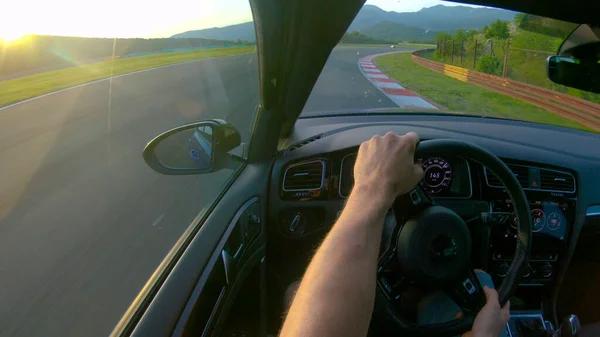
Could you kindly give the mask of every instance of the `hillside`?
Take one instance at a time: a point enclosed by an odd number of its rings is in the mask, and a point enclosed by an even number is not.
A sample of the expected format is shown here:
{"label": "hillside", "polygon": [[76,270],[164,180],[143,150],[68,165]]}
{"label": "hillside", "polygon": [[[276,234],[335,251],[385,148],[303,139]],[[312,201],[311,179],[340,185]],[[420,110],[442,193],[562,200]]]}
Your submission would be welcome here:
{"label": "hillside", "polygon": [[563,40],[559,38],[538,33],[523,30],[519,30],[514,36],[511,42],[512,48],[516,48],[534,50],[546,51],[554,53],[557,52]]}
{"label": "hillside", "polygon": [[368,36],[362,34],[356,31],[353,32],[347,33],[346,32],[340,41],[341,44],[389,44],[394,42],[388,40],[382,39],[378,39]]}
{"label": "hillside", "polygon": [[28,35],[27,43],[7,45],[0,45],[0,77],[29,71],[35,69],[50,69],[70,66],[93,61],[100,61],[108,57],[119,56],[179,49],[191,49],[209,46],[217,46],[232,45],[231,41],[199,39],[180,39],[160,38],[156,39],[124,38],[113,39],[109,38],[90,38],[58,36]]}
{"label": "hillside", "polygon": [[173,35],[172,38],[201,38],[206,39],[229,40],[233,41],[242,40],[253,42],[255,41],[255,31],[253,21],[244,23],[222,27],[218,27],[184,32],[179,34]]}
{"label": "hillside", "polygon": [[399,42],[400,41],[434,41],[436,37],[436,32],[426,30],[419,28],[407,26],[402,24],[388,21],[384,21],[376,24],[361,31],[361,33],[370,37],[383,40]]}
{"label": "hillside", "polygon": [[361,31],[384,21],[399,23],[409,26],[419,28],[426,30],[443,31],[454,30],[458,28],[467,29],[480,29],[485,25],[495,20],[499,19],[509,21],[513,20],[515,12],[492,8],[476,8],[465,6],[450,6],[438,5],[422,9],[417,12],[400,13],[391,11],[386,11],[374,5],[365,5],[358,14],[348,30],[352,31],[354,30]]}
{"label": "hillside", "polygon": [[[347,31],[359,31],[363,34],[378,38],[388,39],[383,35],[387,35],[394,40],[421,40],[409,37],[413,35],[426,34],[425,31],[452,31],[459,28],[466,29],[480,29],[485,25],[497,19],[512,21],[515,13],[510,11],[490,8],[476,8],[465,6],[450,6],[438,5],[428,8],[424,8],[417,12],[400,13],[391,11],[386,11],[374,5],[364,5]],[[241,23],[243,24],[189,31],[174,35],[173,38],[199,38],[237,41],[237,39],[255,42],[255,34],[253,22]],[[400,32],[400,26],[393,26],[389,23],[402,24],[407,33]],[[395,31],[386,33],[381,30],[386,26],[391,28]],[[422,32],[414,30],[419,28]],[[381,26],[384,22],[389,22]]]}

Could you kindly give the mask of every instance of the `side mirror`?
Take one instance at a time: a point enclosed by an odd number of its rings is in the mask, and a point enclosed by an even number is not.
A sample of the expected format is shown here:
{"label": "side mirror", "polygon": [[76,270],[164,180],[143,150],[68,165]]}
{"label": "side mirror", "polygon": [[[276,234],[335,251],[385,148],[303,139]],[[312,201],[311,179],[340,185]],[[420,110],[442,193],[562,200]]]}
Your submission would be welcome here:
{"label": "side mirror", "polygon": [[597,59],[580,59],[572,57],[560,56],[550,56],[547,60],[547,75],[549,79],[555,83],[578,89],[595,93],[600,93],[600,65]]}
{"label": "side mirror", "polygon": [[169,175],[187,175],[213,172],[230,166],[232,160],[236,161],[243,160],[229,152],[241,145],[241,138],[239,133],[233,126],[222,120],[216,119],[179,126],[167,131],[152,139],[145,147],[143,151],[143,157],[148,166],[158,173]]}
{"label": "side mirror", "polygon": [[578,89],[595,93],[600,93],[600,30],[598,26],[586,24],[581,24],[575,28],[559,47],[558,56],[552,56],[547,59],[547,74],[549,79],[555,83]]}

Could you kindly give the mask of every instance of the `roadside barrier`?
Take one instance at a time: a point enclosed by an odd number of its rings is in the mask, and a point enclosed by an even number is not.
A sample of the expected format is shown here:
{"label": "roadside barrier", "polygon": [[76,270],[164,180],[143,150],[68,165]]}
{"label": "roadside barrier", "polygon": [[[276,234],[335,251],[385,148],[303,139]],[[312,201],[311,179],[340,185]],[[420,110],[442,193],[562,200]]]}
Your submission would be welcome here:
{"label": "roadside barrier", "polygon": [[426,59],[419,56],[420,52],[432,50],[420,50],[412,53],[411,58],[415,63],[430,69],[461,81],[471,83],[485,88],[520,100],[537,106],[580,123],[587,127],[600,131],[600,105],[589,101],[555,91],[493,75],[483,73]]}

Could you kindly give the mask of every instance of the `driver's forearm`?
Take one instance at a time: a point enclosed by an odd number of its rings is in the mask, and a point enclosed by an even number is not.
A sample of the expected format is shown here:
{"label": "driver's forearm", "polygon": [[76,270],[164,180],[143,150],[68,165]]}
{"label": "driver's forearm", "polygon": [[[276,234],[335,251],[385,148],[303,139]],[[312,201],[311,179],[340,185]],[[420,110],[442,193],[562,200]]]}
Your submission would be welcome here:
{"label": "driver's forearm", "polygon": [[389,200],[380,194],[358,188],[353,191],[342,214],[318,250],[309,266],[294,300],[282,329],[281,336],[314,336],[325,337],[329,336],[360,337],[366,336],[373,307],[375,294],[377,261],[384,219],[390,204]]}

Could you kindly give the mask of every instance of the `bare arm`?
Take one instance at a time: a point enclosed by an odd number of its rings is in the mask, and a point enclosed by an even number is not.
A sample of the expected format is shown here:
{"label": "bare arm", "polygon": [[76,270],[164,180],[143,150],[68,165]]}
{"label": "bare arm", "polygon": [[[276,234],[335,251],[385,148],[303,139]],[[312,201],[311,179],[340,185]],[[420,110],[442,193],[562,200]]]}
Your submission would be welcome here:
{"label": "bare arm", "polygon": [[406,193],[412,189],[421,178],[423,173],[420,165],[414,163],[414,149],[420,138],[412,132],[401,137],[389,132],[384,137],[376,136],[361,145],[354,170],[355,176],[355,185],[342,214],[325,239],[311,262],[298,290],[282,329],[281,336],[314,336],[325,337],[330,336],[361,337],[366,336],[373,308],[375,294],[377,261],[384,219],[386,213],[397,195]]}

